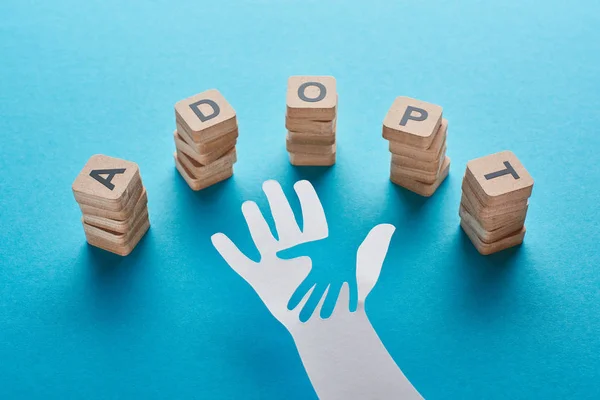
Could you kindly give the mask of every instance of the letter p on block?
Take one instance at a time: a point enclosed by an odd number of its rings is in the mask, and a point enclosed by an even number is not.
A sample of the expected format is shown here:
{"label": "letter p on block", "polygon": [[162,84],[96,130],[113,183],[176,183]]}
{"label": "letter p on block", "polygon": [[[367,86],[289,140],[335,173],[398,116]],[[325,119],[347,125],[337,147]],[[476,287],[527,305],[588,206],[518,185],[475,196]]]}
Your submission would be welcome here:
{"label": "letter p on block", "polygon": [[396,97],[384,120],[383,129],[383,137],[389,140],[424,149],[428,148],[431,144],[435,135],[439,128],[442,120],[442,107],[437,105],[406,97]]}

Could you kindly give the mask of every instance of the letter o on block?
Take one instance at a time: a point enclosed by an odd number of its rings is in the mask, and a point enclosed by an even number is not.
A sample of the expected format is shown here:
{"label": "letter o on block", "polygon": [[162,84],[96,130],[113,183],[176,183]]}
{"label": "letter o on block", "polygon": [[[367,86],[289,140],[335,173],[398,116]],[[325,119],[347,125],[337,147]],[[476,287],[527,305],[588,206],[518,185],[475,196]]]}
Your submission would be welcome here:
{"label": "letter o on block", "polygon": [[334,77],[330,76],[291,76],[288,80],[288,84],[286,96],[286,119],[306,119],[316,121],[331,121],[335,119],[337,114],[337,98],[336,81]]}
{"label": "letter o on block", "polygon": [[[324,99],[327,93],[327,89],[322,83],[316,82],[307,82],[300,85],[298,89],[298,97],[302,100],[306,102],[318,102]],[[316,97],[310,98],[306,96],[306,89],[312,86],[319,88],[319,93]]]}

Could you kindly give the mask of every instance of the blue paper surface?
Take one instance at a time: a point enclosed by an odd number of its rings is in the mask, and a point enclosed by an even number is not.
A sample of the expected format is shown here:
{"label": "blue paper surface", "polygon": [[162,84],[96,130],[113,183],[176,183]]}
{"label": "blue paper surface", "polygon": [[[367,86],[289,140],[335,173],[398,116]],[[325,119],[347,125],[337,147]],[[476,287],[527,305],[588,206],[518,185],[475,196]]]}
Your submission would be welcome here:
{"label": "blue paper surface", "polygon": [[[592,399],[600,397],[600,263],[599,236],[600,60],[600,3],[526,0],[442,2],[370,1],[143,1],[3,0],[0,11],[0,398],[309,399],[315,396],[289,334],[275,320],[249,286],[228,267],[211,245],[210,235],[221,230],[256,257],[240,208],[244,200],[256,200],[268,215],[260,184],[267,179],[278,179],[296,207],[292,186],[297,179],[311,179],[324,205],[335,249],[322,249],[349,263],[368,230],[380,222],[397,226],[379,281],[366,304],[369,316],[386,347],[419,392],[429,399]],[[535,179],[524,246],[487,257],[480,256],[459,227],[460,186],[467,160],[506,149],[513,150]],[[97,152],[138,162],[148,194],[152,228],[131,256],[123,258],[87,246],[70,185],[88,158]],[[234,178],[197,194],[191,191],[173,167],[174,102],[210,88],[218,88],[237,111],[240,129]],[[429,200],[390,184],[388,143],[380,137],[382,121],[395,96],[404,95],[442,105],[449,124],[448,155],[453,159],[449,178]],[[329,170],[290,167],[285,148],[285,89],[289,75],[335,75],[339,92],[337,165]],[[348,265],[327,269],[317,277],[335,282]]]}

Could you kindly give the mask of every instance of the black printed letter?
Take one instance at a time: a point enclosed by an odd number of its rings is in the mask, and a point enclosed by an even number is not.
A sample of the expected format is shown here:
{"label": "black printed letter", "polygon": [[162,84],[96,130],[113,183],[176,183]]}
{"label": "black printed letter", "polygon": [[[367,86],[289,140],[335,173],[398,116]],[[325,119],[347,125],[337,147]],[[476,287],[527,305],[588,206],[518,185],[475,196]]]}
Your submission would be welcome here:
{"label": "black printed letter", "polygon": [[[111,182],[115,175],[124,173],[127,169],[107,169],[103,170],[92,170],[89,175],[94,179],[112,191],[115,186]],[[105,177],[100,175],[108,175]]]}
{"label": "black printed letter", "polygon": [[[428,114],[426,110],[410,106],[408,106],[400,122],[400,126],[405,126],[408,121],[409,120],[420,121],[424,121],[428,116]],[[413,111],[417,112],[421,115],[417,116],[413,116],[411,115]]]}
{"label": "black printed letter", "polygon": [[485,179],[489,180],[509,174],[513,176],[514,179],[520,179],[519,175],[517,173],[512,166],[508,161],[504,161],[504,165],[506,169],[498,171],[484,175]]}
{"label": "black printed letter", "polygon": [[[204,99],[193,103],[189,106],[195,114],[200,120],[201,122],[205,122],[216,117],[220,114],[220,109],[218,105],[213,101],[209,99]],[[203,114],[199,107],[199,106],[203,104],[209,105],[213,110],[212,114],[207,116]]]}
{"label": "black printed letter", "polygon": [[[298,95],[300,99],[306,102],[316,102],[320,101],[324,99],[326,95],[326,89],[324,85],[320,83],[316,82],[307,82],[300,85],[298,91]],[[319,90],[319,95],[314,98],[308,98],[305,94],[305,89],[310,86],[316,86]]]}

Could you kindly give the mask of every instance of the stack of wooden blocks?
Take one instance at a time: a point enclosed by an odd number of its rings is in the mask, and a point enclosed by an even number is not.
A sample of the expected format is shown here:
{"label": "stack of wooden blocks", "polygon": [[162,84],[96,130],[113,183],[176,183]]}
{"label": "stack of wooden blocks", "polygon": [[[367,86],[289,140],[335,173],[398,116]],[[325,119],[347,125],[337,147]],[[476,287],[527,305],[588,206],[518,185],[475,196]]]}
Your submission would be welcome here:
{"label": "stack of wooden blocks", "polygon": [[286,147],[289,154],[291,164],[298,166],[332,166],[336,160],[336,136],[337,104],[338,100],[335,78],[330,76],[293,76],[288,79],[286,121],[286,127],[288,131],[286,139]]}
{"label": "stack of wooden blocks", "polygon": [[528,199],[531,195],[533,187],[533,179],[515,155],[509,151],[503,151],[468,162],[462,185],[462,196],[459,214],[461,218],[461,226],[480,253],[485,255],[493,253],[521,244],[524,238],[526,230],[524,225],[528,208]]}
{"label": "stack of wooden blocks", "polygon": [[194,190],[200,190],[229,178],[233,175],[233,164],[237,161],[235,148],[238,135],[238,127],[236,114],[233,108],[217,90],[213,89],[177,102],[175,106],[176,122],[176,130],[174,134],[176,149],[174,156],[177,169],[188,184]]}
{"label": "stack of wooden blocks", "polygon": [[442,116],[442,107],[406,97],[397,97],[384,119],[383,128],[383,137],[389,141],[389,150],[392,154],[390,173],[391,181],[422,196],[431,196],[449,174],[450,160],[446,155],[446,142],[448,123]]}
{"label": "stack of wooden blocks", "polygon": [[142,182],[138,166],[133,162],[101,155],[94,155],[89,160],[75,180],[72,186],[73,192],[83,214],[82,221],[88,243],[99,248],[124,256],[130,253],[148,230],[150,225],[147,206],[147,194]]}

